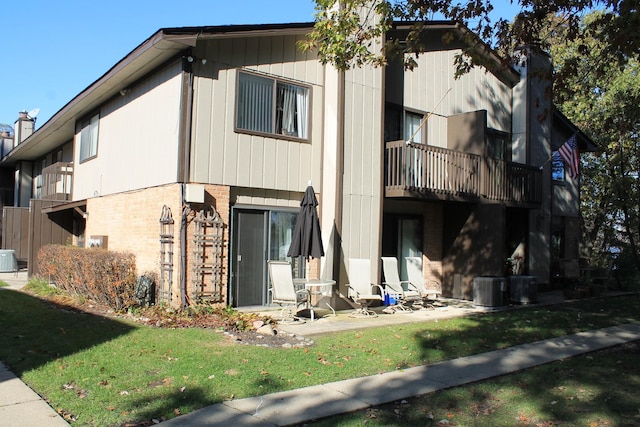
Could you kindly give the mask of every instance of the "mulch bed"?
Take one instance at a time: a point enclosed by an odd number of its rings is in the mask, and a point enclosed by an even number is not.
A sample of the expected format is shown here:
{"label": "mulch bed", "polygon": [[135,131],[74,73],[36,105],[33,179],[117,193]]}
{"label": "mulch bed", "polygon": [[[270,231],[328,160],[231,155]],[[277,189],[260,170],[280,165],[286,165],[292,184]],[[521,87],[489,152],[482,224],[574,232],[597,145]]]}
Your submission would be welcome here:
{"label": "mulch bed", "polygon": [[56,295],[50,298],[49,302],[61,309],[91,315],[129,320],[152,327],[175,328],[197,328],[212,329],[224,333],[230,343],[268,347],[291,348],[301,348],[310,346],[314,344],[313,340],[279,330],[275,321],[273,327],[267,327],[260,332],[257,330],[263,323],[258,324],[253,328],[241,331],[233,328],[229,328],[225,321],[221,316],[214,314],[201,314],[193,316],[180,315],[176,312],[171,312],[153,308],[136,310],[130,313],[123,313],[117,312],[107,306],[90,301],[80,302],[69,296]]}

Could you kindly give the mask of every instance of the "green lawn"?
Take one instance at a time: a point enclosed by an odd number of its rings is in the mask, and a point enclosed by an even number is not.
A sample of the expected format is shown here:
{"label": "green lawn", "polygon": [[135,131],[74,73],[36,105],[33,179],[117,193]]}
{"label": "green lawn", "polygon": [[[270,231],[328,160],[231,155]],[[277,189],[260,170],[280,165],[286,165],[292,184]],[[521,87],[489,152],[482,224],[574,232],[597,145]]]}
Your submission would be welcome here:
{"label": "green lawn", "polygon": [[0,291],[0,358],[19,376],[76,425],[89,426],[120,425],[125,422],[169,418],[224,400],[257,395],[394,370],[507,347],[522,343],[640,320],[637,296],[584,301],[547,307],[531,307],[450,320],[345,332],[314,337],[316,346],[302,349],[265,348],[229,343],[222,333],[201,329],[157,329],[127,321],[84,314],[61,308],[22,292],[6,290]]}
{"label": "green lawn", "polygon": [[458,387],[330,418],[304,424],[316,427],[388,426],[525,426],[548,427],[554,426],[577,427],[616,427],[640,425],[640,367],[638,356],[640,352],[640,342],[635,342],[537,367],[516,373],[462,387]]}

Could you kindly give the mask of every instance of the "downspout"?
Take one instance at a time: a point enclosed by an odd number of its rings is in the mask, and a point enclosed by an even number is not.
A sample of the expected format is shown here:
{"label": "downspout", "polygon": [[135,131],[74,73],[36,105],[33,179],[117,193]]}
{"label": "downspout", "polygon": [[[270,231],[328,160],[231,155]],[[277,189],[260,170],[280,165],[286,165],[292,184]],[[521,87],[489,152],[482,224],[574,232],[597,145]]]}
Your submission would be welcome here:
{"label": "downspout", "polygon": [[189,180],[190,172],[190,157],[192,130],[193,86],[193,73],[192,62],[187,61],[187,57],[182,57],[183,70],[182,91],[180,111],[180,122],[179,139],[180,147],[178,155],[178,175],[177,180],[181,184],[180,193],[180,200],[182,209],[180,227],[180,260],[179,269],[180,275],[179,279],[180,299],[180,303],[183,308],[187,305],[187,294],[186,287],[187,275],[186,271],[187,267],[187,217],[190,209],[185,199],[185,192],[186,184]]}
{"label": "downspout", "polygon": [[187,235],[186,231],[187,227],[187,218],[190,208],[184,203],[185,195],[185,183],[181,183],[181,190],[182,210],[180,228],[180,276],[179,280],[180,292],[180,301],[181,307],[186,307],[187,304],[186,299],[186,268],[187,262],[186,253]]}
{"label": "downspout", "polygon": [[338,114],[337,127],[338,131],[337,140],[336,167],[337,165],[336,178],[335,211],[335,234],[332,277],[339,281],[340,275],[340,270],[342,247],[343,198],[344,190],[343,184],[344,178],[344,125],[345,103],[345,71],[338,71],[338,106],[337,116]]}

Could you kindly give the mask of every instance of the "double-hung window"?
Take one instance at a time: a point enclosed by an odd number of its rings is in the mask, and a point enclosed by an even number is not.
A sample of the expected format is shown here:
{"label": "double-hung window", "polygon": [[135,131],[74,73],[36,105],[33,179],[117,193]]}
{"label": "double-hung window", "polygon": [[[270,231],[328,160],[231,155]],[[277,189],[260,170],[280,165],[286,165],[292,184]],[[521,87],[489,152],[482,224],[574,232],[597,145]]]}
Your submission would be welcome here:
{"label": "double-hung window", "polygon": [[294,84],[277,79],[243,72],[238,73],[238,82],[236,120],[236,129],[240,131],[247,131],[253,133],[280,135],[302,139],[309,139],[309,88],[304,86]]}
{"label": "double-hung window", "polygon": [[98,134],[99,114],[96,114],[89,119],[81,123],[80,140],[80,152],[79,161],[81,162],[97,156],[98,138]]}

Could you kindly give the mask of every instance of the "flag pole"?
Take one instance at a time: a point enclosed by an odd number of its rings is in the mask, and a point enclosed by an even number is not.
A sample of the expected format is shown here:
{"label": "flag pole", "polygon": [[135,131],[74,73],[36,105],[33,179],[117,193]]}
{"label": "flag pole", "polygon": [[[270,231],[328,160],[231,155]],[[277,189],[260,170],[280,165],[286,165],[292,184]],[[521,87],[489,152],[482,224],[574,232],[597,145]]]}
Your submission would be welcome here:
{"label": "flag pole", "polygon": [[552,160],[552,159],[556,156],[552,153],[550,157],[541,165],[539,166],[539,170],[543,170],[544,166]]}
{"label": "flag pole", "polygon": [[[561,158],[564,163],[566,163],[566,162],[558,152],[561,149],[557,149],[555,153],[552,152],[551,156],[541,165],[539,166],[539,170],[542,170],[546,164],[550,162],[556,155]],[[577,132],[575,132],[572,137],[569,138],[569,141],[570,140],[577,137]],[[563,147],[566,143],[566,141],[564,145],[563,143]]]}
{"label": "flag pole", "polygon": [[411,142],[416,135],[421,129],[426,122],[448,94],[451,90],[451,88],[450,87],[440,100],[435,106],[432,111],[431,111],[424,117],[419,126],[414,132],[411,136],[407,142]]}

